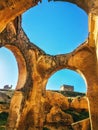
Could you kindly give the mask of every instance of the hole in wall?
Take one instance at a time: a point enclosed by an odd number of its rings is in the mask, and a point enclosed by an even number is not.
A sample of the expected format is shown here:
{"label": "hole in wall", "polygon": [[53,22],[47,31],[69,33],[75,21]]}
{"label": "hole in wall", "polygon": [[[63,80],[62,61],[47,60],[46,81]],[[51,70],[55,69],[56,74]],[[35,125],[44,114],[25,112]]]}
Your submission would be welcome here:
{"label": "hole in wall", "polygon": [[22,21],[22,26],[28,36],[30,40],[44,50],[46,53],[54,55],[57,54],[67,53],[72,51],[82,43],[85,41],[88,36],[88,17],[85,11],[80,8],[74,4],[73,4],[66,2],[50,2],[42,1],[42,3],[38,3],[40,4],[36,6],[27,11],[23,14]]}
{"label": "hole in wall", "polygon": [[1,48],[0,49],[0,89],[3,89],[5,85],[8,85],[10,87],[12,84],[12,89],[15,89],[16,86],[18,81],[18,68],[16,59],[12,52],[8,49],[4,47],[3,47]]}
{"label": "hole in wall", "polygon": [[48,90],[60,90],[60,87],[64,85],[74,86],[72,87],[74,87],[74,91],[77,92],[81,92],[86,93],[87,89],[86,91],[86,84],[84,80],[81,76],[79,76],[81,75],[76,72],[68,69],[64,69],[59,71],[58,71],[51,76],[48,81],[46,88]]}

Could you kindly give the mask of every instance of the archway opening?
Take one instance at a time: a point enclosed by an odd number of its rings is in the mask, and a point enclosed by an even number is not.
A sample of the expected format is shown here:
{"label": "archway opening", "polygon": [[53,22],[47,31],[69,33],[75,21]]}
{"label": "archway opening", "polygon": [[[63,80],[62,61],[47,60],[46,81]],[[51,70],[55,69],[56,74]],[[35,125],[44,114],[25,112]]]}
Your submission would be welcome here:
{"label": "archway opening", "polygon": [[60,54],[67,53],[72,51],[82,43],[85,41],[88,36],[88,17],[85,11],[84,11],[80,8],[74,4],[73,4],[66,2],[54,2],[42,1],[42,3],[32,8],[24,13],[22,19],[22,26],[28,36],[30,40],[44,50],[46,53],[54,55],[56,54]]}
{"label": "archway opening", "polygon": [[[0,50],[0,89],[3,89],[5,85],[5,89],[8,89],[6,88],[8,87],[12,87],[12,89],[15,89],[17,85],[18,79],[18,67],[16,59],[12,52],[8,49],[4,47],[3,46]],[[11,88],[8,88],[9,89]]]}
{"label": "archway opening", "polygon": [[27,71],[26,64],[25,60],[22,54],[18,48],[12,45],[6,45],[6,47],[12,51],[15,56],[16,60],[17,60],[18,68],[18,80],[16,88],[16,90],[19,90],[23,88],[26,82],[27,75]]}
{"label": "archway opening", "polygon": [[[86,84],[83,78],[77,72],[70,70],[66,69],[62,69],[64,70],[61,70],[52,75],[48,81],[46,88],[47,88],[46,95],[46,106],[45,110],[49,111],[47,113],[49,114],[47,114],[48,116],[55,107],[56,107],[56,109],[55,111],[59,110],[63,112],[72,116],[73,122],[72,124],[75,124],[73,123],[89,118],[88,101],[86,97]],[[62,118],[60,118],[60,121],[62,121]]]}
{"label": "archway opening", "polygon": [[46,88],[48,90],[55,90],[60,91],[61,86],[65,85],[72,86],[73,86],[74,90],[73,91],[82,93],[86,93],[87,89],[86,91],[86,84],[83,78],[84,77],[79,76],[81,75],[76,72],[68,69],[64,69],[59,71],[58,71],[54,74],[52,75],[48,81]]}
{"label": "archway opening", "polygon": [[6,122],[7,124],[8,115],[10,104],[11,99],[13,95],[15,89],[18,90],[19,90],[24,87],[24,86],[26,82],[27,71],[26,70],[26,64],[24,58],[21,53],[19,49],[15,46],[11,45],[6,45],[6,46],[1,48],[0,51],[0,103],[1,107],[0,112],[1,110],[0,117],[0,127],[1,129],[5,128]]}

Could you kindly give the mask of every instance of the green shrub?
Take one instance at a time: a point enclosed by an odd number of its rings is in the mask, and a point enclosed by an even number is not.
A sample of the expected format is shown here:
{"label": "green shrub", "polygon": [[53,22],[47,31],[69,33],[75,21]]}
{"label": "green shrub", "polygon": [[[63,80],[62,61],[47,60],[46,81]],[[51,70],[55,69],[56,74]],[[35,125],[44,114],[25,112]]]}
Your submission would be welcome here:
{"label": "green shrub", "polygon": [[0,127],[0,130],[7,130],[3,127]]}
{"label": "green shrub", "polygon": [[[0,126],[5,125],[7,121],[8,115],[8,113],[7,112],[4,112],[0,113]],[[1,130],[1,127],[0,129]]]}
{"label": "green shrub", "polygon": [[76,111],[72,109],[67,109],[69,110],[65,110],[64,112],[69,114],[72,115],[74,122],[75,122],[85,119],[89,117],[89,112],[85,111],[85,110],[80,112],[76,112]]}
{"label": "green shrub", "polygon": [[51,130],[49,128],[45,127],[43,127],[43,130]]}

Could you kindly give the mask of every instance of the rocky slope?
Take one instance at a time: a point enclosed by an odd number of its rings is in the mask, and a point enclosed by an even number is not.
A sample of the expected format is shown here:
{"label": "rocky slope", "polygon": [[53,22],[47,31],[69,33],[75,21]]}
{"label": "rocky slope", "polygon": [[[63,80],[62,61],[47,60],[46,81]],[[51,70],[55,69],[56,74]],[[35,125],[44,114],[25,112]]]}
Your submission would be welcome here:
{"label": "rocky slope", "polygon": [[[88,102],[86,96],[80,97],[81,96],[75,97],[66,97],[63,95],[59,93],[51,91],[47,91],[46,94],[46,96],[44,104],[44,115],[45,113],[44,120],[44,128],[42,129],[59,130],[71,130],[72,128],[72,123],[76,122],[75,119],[76,118],[77,118],[82,115],[79,115],[82,111],[87,112],[88,110]],[[10,92],[6,91],[8,92],[0,92],[0,99],[2,99],[3,105],[1,102],[0,107],[1,112],[8,112],[9,108],[9,103],[8,103],[10,99],[11,96],[13,95],[11,91]],[[76,125],[77,127],[76,123],[74,126],[73,124],[74,129],[76,129]],[[83,124],[83,129],[84,127],[85,121],[82,123],[80,124]],[[90,124],[87,125],[90,126]],[[76,115],[78,114],[79,116]],[[77,117],[72,117],[75,116]],[[81,117],[80,120],[82,119]],[[84,116],[83,118],[85,118]]]}
{"label": "rocky slope", "polygon": [[[45,127],[49,128],[51,130],[68,130],[72,129],[71,125],[74,121],[73,117],[72,115],[67,113],[70,109],[77,114],[79,114],[78,112],[86,111],[84,112],[88,111],[88,105],[87,98],[85,97],[78,97],[80,96],[72,98],[66,97],[59,93],[50,91],[47,91],[46,96],[45,105],[44,103],[45,109]],[[74,115],[75,117],[75,114]]]}

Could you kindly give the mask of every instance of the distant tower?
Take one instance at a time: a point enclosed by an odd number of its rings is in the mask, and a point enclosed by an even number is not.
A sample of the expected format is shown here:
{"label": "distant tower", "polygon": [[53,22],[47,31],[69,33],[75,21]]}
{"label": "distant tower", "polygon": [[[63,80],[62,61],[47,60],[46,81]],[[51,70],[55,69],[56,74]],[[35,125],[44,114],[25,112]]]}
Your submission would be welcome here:
{"label": "distant tower", "polygon": [[64,85],[66,84],[62,85],[60,88],[60,91],[72,91],[73,93],[74,89],[74,86],[68,85]]}

